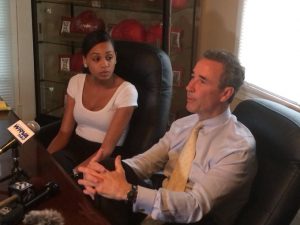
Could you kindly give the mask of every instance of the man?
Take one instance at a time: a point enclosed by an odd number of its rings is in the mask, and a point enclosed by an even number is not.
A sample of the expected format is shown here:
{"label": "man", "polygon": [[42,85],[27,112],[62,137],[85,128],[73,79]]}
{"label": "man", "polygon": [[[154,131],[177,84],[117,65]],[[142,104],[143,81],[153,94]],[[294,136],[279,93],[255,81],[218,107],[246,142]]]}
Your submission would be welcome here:
{"label": "man", "polygon": [[[232,224],[238,212],[247,200],[251,184],[256,172],[255,149],[255,141],[250,131],[231,114],[229,105],[244,80],[244,69],[233,55],[225,51],[208,50],[197,63],[193,70],[192,78],[186,88],[187,92],[187,98],[186,109],[193,114],[175,121],[168,132],[154,146],[144,153],[123,161],[118,156],[115,160],[115,168],[106,169],[103,165],[95,162],[84,168],[79,169],[84,175],[85,179],[79,180],[79,184],[84,185],[84,192],[93,197],[97,194],[107,199],[114,199],[115,202],[125,200],[132,202],[132,208],[134,212],[141,212],[156,220],[173,223],[191,223],[206,220],[207,215],[212,216],[214,224],[228,225]],[[196,144],[196,152],[189,171],[187,183],[182,191],[169,190],[167,184],[171,178],[177,161],[185,143],[190,135],[193,128],[200,120],[202,127],[198,133]],[[148,187],[142,181],[151,177],[151,175],[162,170],[165,178],[161,187],[154,189]]]}

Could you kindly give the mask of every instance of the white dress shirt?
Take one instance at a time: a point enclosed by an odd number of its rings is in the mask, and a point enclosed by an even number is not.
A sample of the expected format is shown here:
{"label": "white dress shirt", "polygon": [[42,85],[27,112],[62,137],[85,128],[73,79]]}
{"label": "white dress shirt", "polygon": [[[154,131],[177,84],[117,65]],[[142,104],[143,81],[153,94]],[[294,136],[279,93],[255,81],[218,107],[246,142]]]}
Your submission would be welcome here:
{"label": "white dress shirt", "polygon": [[[247,200],[249,193],[252,181],[256,173],[255,140],[251,132],[232,115],[229,108],[225,112],[214,118],[208,119],[203,121],[204,126],[199,132],[196,147],[196,155],[191,168],[188,181],[185,192],[173,192],[163,188],[156,190],[138,186],[138,193],[136,202],[133,206],[134,212],[143,212],[152,216],[152,218],[168,222],[189,223],[201,220],[203,216],[209,212],[213,214],[217,222],[223,225],[232,224],[238,212]],[[181,150],[191,131],[192,127],[196,124],[199,119],[198,114],[194,114],[175,121],[168,132],[160,139],[160,141],[147,151],[130,159],[124,160],[136,173],[140,178],[145,179],[149,178],[152,174],[163,170],[164,176],[169,177],[171,174]]]}

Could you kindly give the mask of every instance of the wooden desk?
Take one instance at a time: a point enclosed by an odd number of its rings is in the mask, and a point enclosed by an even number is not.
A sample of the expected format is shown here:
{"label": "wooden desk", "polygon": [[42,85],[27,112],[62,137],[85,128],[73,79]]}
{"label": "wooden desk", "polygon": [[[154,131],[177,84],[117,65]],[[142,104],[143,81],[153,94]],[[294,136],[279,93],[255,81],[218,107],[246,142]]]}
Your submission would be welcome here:
{"label": "wooden desk", "polygon": [[[63,216],[65,220],[65,225],[109,225],[108,221],[104,218],[98,210],[93,207],[88,197],[84,195],[80,189],[75,183],[61,168],[52,158],[40,143],[34,138],[32,138],[21,147],[19,152],[20,154],[20,167],[32,178],[41,178],[44,182],[54,181],[59,185],[60,191],[55,195],[45,200],[42,200],[36,207],[32,208],[36,210],[49,209],[54,209],[60,212]],[[18,119],[12,112],[0,112],[0,146],[7,142],[11,136],[6,130],[8,126]],[[2,173],[0,176],[6,175],[2,172],[8,171],[12,168],[13,162],[8,160],[12,160],[10,156],[11,152],[8,151],[0,156],[1,169]],[[0,200],[7,198],[7,187],[8,182],[2,182],[0,185]],[[9,164],[9,168],[5,170],[8,166]]]}

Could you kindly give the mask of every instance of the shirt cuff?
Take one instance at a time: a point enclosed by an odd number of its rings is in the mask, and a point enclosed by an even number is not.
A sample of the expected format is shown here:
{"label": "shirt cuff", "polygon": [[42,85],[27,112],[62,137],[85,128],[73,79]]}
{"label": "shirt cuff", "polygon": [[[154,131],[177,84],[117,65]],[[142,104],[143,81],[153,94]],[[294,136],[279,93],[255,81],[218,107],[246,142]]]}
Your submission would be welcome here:
{"label": "shirt cuff", "polygon": [[141,212],[147,214],[151,214],[154,204],[155,199],[157,194],[157,190],[152,189],[143,187],[142,186],[138,186],[138,192],[137,196],[136,201],[133,205],[133,211],[136,212]]}

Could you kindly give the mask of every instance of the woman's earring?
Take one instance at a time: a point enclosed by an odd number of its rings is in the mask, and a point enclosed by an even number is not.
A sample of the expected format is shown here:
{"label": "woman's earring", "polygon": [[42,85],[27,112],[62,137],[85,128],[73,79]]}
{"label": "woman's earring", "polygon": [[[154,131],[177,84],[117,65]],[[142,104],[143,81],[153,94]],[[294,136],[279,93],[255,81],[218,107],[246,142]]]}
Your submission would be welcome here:
{"label": "woman's earring", "polygon": [[84,68],[87,68],[87,64],[85,62],[84,64]]}

